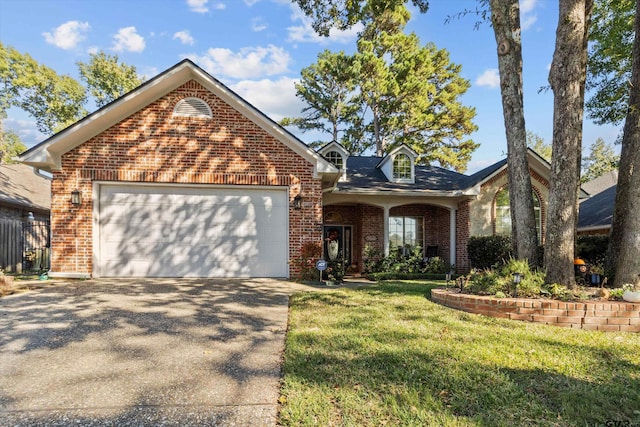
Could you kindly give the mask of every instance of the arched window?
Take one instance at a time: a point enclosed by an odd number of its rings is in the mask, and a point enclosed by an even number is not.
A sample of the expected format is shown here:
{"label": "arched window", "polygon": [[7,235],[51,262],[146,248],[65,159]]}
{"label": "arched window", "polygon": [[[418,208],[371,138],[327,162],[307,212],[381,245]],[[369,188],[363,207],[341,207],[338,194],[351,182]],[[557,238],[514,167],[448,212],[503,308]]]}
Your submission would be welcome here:
{"label": "arched window", "polygon": [[344,169],[343,168],[343,160],[342,156],[339,152],[335,151],[331,151],[326,154],[326,159],[330,162],[340,170]]}
{"label": "arched window", "polygon": [[[503,187],[496,195],[494,203],[495,221],[495,235],[511,235],[511,228],[510,201],[509,192],[507,187]],[[541,243],[541,233],[542,229],[541,222],[541,207],[540,198],[534,190],[532,193],[534,208],[534,214],[538,239]]]}
{"label": "arched window", "polygon": [[393,179],[411,179],[411,161],[409,157],[405,154],[400,153],[395,156],[393,162]]}
{"label": "arched window", "polygon": [[206,118],[212,118],[212,112],[208,104],[202,99],[193,97],[189,97],[181,100],[177,103],[174,109],[173,114],[175,116],[185,117]]}

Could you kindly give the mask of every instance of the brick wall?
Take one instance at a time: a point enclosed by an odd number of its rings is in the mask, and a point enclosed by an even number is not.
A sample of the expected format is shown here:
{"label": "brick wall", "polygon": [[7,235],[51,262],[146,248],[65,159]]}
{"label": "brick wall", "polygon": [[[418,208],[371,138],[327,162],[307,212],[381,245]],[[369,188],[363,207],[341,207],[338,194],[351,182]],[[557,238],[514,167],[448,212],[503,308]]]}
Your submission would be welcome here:
{"label": "brick wall", "polygon": [[463,201],[458,203],[456,214],[456,271],[460,273],[469,271],[470,267],[467,246],[470,235],[470,201]]}
{"label": "brick wall", "polygon": [[611,301],[577,302],[546,301],[529,299],[497,298],[456,293],[443,289],[432,289],[431,294],[432,300],[437,303],[464,311],[493,317],[542,323],[571,328],[606,331],[640,332],[640,304]]}
{"label": "brick wall", "polygon": [[[58,272],[92,273],[92,185],[94,181],[113,181],[206,184],[236,184],[288,186],[290,201],[301,191],[304,198],[302,210],[289,210],[289,248],[291,257],[297,256],[303,243],[321,240],[321,231],[318,226],[322,221],[322,193],[320,180],[313,178],[313,166],[196,82],[190,81],[62,156],[62,170],[53,172],[52,191],[52,270]],[[186,97],[197,97],[207,101],[213,113],[213,119],[178,117],[171,116],[176,103]],[[83,201],[81,207],[73,207],[70,202],[70,192],[76,189],[81,190]],[[292,268],[291,275],[299,273]]]}

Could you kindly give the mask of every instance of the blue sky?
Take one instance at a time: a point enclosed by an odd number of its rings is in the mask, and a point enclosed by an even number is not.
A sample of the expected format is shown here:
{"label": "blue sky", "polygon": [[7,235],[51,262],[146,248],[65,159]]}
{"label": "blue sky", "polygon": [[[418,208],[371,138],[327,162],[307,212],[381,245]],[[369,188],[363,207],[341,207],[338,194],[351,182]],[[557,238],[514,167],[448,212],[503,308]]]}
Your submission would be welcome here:
{"label": "blue sky", "polygon": [[[333,31],[329,39],[315,35],[307,18],[289,0],[0,0],[0,40],[61,73],[79,78],[76,62],[89,60],[89,54],[100,50],[117,55],[125,63],[136,66],[139,73],[150,78],[185,58],[191,59],[275,120],[299,114],[303,104],[295,96],[294,82],[299,78],[301,69],[312,64],[322,50],[353,52],[358,28],[343,32]],[[462,66],[462,75],[473,85],[462,98],[462,103],[477,108],[475,122],[479,128],[471,137],[481,145],[470,162],[467,172],[473,172],[504,158],[506,149],[497,66],[496,45],[492,30],[486,23],[475,29],[476,17],[467,17],[445,22],[447,17],[466,9],[475,9],[477,0],[431,0],[428,14],[419,14],[415,9],[407,30],[416,32],[423,44],[430,42],[448,50],[452,61]],[[552,138],[553,96],[551,91],[537,93],[546,84],[553,53],[557,18],[557,0],[521,0],[526,127],[550,143]],[[30,117],[18,110],[11,108],[4,127],[17,131],[28,147],[46,138],[37,132]],[[599,127],[585,119],[583,145],[586,150],[599,137],[612,144],[620,130],[614,126]],[[318,136],[293,132],[304,141],[309,142]]]}

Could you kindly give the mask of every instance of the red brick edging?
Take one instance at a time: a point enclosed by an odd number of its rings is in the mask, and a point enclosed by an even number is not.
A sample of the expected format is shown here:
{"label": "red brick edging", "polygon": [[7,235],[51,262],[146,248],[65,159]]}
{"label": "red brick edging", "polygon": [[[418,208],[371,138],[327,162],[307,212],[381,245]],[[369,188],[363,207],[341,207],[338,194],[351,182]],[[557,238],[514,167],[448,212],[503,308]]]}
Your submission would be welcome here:
{"label": "red brick edging", "polygon": [[640,332],[640,304],[612,301],[574,302],[565,302],[549,300],[502,298],[464,294],[445,289],[432,289],[431,298],[435,302],[448,307],[464,311],[493,317],[542,323],[570,328],[590,330],[636,332]]}

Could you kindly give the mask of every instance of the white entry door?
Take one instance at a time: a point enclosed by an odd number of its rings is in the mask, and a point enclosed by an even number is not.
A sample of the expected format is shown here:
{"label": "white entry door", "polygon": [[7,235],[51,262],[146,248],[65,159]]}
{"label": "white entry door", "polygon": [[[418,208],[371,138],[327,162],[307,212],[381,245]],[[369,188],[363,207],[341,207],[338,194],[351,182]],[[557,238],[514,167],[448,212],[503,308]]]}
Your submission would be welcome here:
{"label": "white entry door", "polygon": [[288,277],[288,190],[281,187],[238,187],[131,185],[98,185],[97,228],[95,275],[105,277]]}

